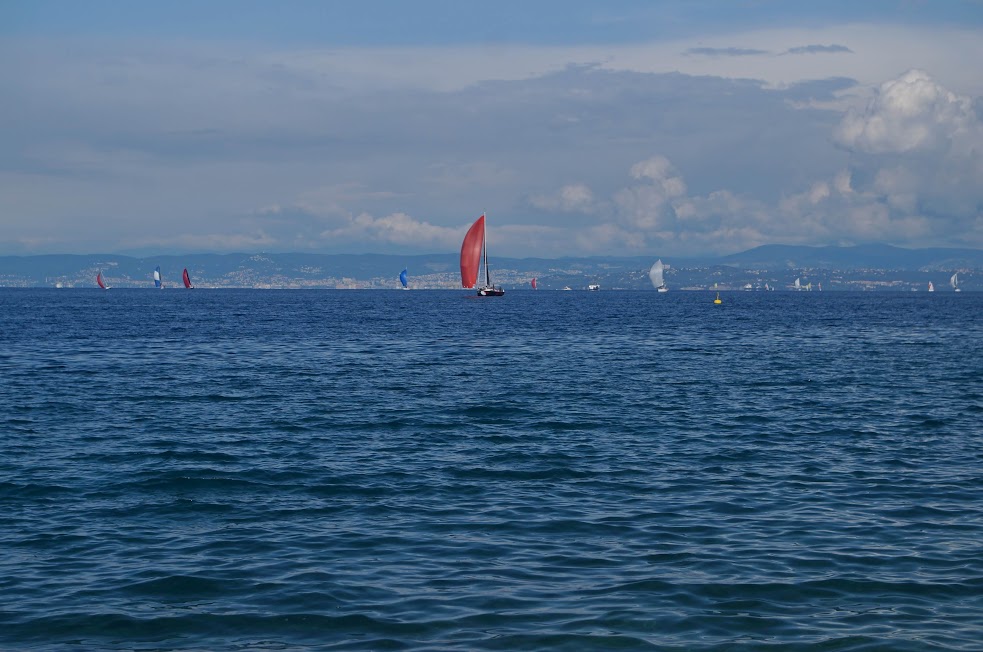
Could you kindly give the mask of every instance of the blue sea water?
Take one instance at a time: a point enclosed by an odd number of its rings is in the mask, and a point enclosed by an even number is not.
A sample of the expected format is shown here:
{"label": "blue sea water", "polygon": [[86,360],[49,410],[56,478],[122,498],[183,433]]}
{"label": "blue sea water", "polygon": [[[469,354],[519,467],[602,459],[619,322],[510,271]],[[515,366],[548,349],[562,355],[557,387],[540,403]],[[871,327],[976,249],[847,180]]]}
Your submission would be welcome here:
{"label": "blue sea water", "polygon": [[502,299],[478,299],[454,291],[6,290],[0,300],[0,650],[983,650],[983,295],[968,293],[724,293],[722,306],[698,292],[511,292]]}

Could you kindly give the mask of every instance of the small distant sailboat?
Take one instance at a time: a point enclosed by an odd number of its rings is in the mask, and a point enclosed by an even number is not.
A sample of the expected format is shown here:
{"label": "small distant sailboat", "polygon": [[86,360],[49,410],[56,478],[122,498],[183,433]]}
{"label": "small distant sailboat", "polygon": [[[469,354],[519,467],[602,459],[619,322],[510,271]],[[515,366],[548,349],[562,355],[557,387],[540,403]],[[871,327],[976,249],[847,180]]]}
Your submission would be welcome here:
{"label": "small distant sailboat", "polygon": [[403,289],[406,290],[408,289],[408,271],[406,267],[399,273],[399,280]]}
{"label": "small distant sailboat", "polygon": [[928,283],[928,292],[934,292],[935,290],[933,283],[930,280]]}
{"label": "small distant sailboat", "polygon": [[154,270],[153,276],[154,280],[155,288],[159,289],[163,288],[162,279],[159,265]]}
{"label": "small distant sailboat", "polygon": [[796,291],[802,290],[802,286],[800,280],[800,278],[796,278],[793,285]]}
{"label": "small distant sailboat", "polygon": [[185,289],[194,289],[194,285],[191,282],[187,268],[184,268],[182,278]]}
{"label": "small distant sailboat", "polygon": [[107,290],[111,287],[106,284],[100,270],[97,274],[96,281],[98,285],[101,289]]}
{"label": "small distant sailboat", "polygon": [[669,291],[664,281],[664,270],[666,266],[662,263],[661,259],[658,259],[651,268],[649,274],[650,280],[657,291],[663,293]]}
{"label": "small distant sailboat", "polygon": [[950,279],[950,284],[956,293],[961,291],[958,285],[958,273],[954,273]]}
{"label": "small distant sailboat", "polygon": [[716,294],[716,297],[714,301],[712,302],[715,304],[722,304],[722,300],[720,298],[719,290]]}
{"label": "small distant sailboat", "polygon": [[538,289],[537,284],[537,279],[538,278],[534,277],[531,280],[531,286],[533,290],[537,290]]}
{"label": "small distant sailboat", "polygon": [[485,284],[477,289],[477,295],[482,297],[497,296],[504,296],[505,292],[501,287],[493,285],[490,276],[487,258],[487,249],[485,239],[485,217],[483,213],[473,224],[468,231],[462,244],[460,260],[462,287],[467,288],[472,288],[476,286],[482,260],[484,265],[485,279]]}

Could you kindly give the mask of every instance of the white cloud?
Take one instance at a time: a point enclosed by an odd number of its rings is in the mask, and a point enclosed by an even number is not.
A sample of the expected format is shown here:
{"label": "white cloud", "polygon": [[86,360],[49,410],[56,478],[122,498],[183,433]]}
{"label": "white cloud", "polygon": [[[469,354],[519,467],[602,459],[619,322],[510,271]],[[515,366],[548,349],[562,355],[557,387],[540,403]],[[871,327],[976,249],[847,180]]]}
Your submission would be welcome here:
{"label": "white cloud", "polygon": [[837,141],[845,147],[868,153],[898,153],[937,148],[950,148],[958,139],[980,140],[980,124],[969,98],[956,95],[943,87],[924,71],[911,70],[897,78],[882,84],[877,94],[863,112],[850,109],[835,133]]}
{"label": "white cloud", "polygon": [[634,179],[648,182],[619,190],[615,195],[614,200],[620,221],[630,228],[659,233],[664,233],[672,229],[675,223],[675,213],[672,200],[682,197],[686,191],[686,185],[682,177],[677,174],[667,158],[660,155],[635,163],[629,171]]}
{"label": "white cloud", "polygon": [[530,198],[530,204],[539,209],[549,211],[589,213],[595,209],[593,193],[584,183],[567,184],[551,195],[537,195]]}
{"label": "white cloud", "polygon": [[378,218],[363,213],[349,219],[346,223],[334,228],[326,229],[319,234],[320,239],[327,242],[356,242],[363,246],[382,245],[401,245],[415,247],[431,247],[435,250],[452,249],[459,244],[466,229],[435,226],[425,221],[419,221],[403,213],[396,213]]}

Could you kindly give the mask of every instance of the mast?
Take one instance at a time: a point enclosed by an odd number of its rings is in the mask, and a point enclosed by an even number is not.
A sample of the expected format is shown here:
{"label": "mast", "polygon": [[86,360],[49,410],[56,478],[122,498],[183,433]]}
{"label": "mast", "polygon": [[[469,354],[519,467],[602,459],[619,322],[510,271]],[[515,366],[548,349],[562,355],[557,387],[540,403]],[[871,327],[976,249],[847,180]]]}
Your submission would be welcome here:
{"label": "mast", "polygon": [[484,264],[486,279],[485,287],[491,287],[490,277],[487,259],[487,252],[486,235],[483,231],[483,238],[482,236],[483,246],[483,254]]}

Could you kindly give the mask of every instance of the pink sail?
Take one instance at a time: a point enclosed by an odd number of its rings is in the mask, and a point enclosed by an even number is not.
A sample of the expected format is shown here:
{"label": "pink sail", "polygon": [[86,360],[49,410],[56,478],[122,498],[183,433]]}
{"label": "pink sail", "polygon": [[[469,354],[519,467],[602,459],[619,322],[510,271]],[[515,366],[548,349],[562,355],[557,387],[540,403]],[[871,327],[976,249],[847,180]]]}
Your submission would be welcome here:
{"label": "pink sail", "polygon": [[485,228],[485,216],[481,215],[470,228],[462,244],[460,262],[462,288],[473,288],[476,284],[479,268]]}
{"label": "pink sail", "polygon": [[193,289],[187,268],[184,268],[183,273],[183,279],[184,287],[188,289]]}
{"label": "pink sail", "polygon": [[531,281],[531,286],[533,290],[536,290],[537,288],[537,280],[534,276]]}
{"label": "pink sail", "polygon": [[98,286],[102,289],[107,289],[101,275],[101,272],[99,272],[96,279]]}

